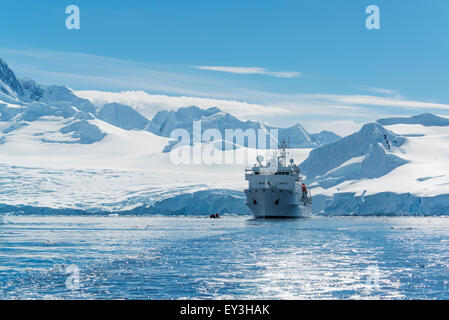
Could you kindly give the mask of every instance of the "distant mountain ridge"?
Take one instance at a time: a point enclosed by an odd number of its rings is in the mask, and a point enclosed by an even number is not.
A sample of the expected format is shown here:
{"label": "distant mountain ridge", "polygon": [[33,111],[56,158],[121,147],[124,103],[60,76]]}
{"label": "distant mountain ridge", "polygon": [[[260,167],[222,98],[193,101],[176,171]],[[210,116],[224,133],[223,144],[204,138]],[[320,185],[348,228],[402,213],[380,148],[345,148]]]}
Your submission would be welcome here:
{"label": "distant mountain ridge", "polygon": [[449,118],[445,118],[429,113],[425,113],[419,115],[408,117],[401,117],[380,119],[376,121],[385,126],[391,125],[402,124],[420,124],[424,126],[449,126]]}
{"label": "distant mountain ridge", "polygon": [[340,139],[341,137],[333,132],[331,131],[324,130],[317,133],[311,135],[313,139],[322,145],[323,145],[334,142]]}
{"label": "distant mountain ridge", "polygon": [[[169,137],[172,131],[179,128],[186,129],[192,135],[193,126],[191,125],[196,121],[201,121],[201,126],[202,132],[208,129],[215,129],[219,131],[224,140],[226,135],[225,129],[238,129],[245,130],[252,129],[257,134],[259,130],[263,130],[268,135],[275,128],[278,132],[278,141],[285,139],[289,141],[289,147],[294,148],[314,148],[337,140],[341,137],[329,131],[323,131],[319,133],[311,135],[299,124],[286,128],[275,127],[264,125],[263,123],[249,120],[243,121],[228,113],[223,112],[219,108],[215,107],[204,109],[194,106],[178,108],[177,110],[167,110],[159,111],[152,119],[148,129],[149,131],[162,136]],[[269,147],[270,138],[268,137],[265,145]],[[248,147],[246,140],[243,146]],[[234,143],[234,141],[225,141],[229,143]],[[225,146],[223,143],[223,150]]]}
{"label": "distant mountain ridge", "polygon": [[98,111],[98,118],[113,125],[126,130],[145,130],[151,125],[151,121],[146,118],[134,109],[128,106],[117,103],[111,103],[103,105]]}
{"label": "distant mountain ridge", "polygon": [[[109,103],[99,107],[94,106],[89,100],[78,97],[71,89],[65,86],[47,86],[41,85],[30,79],[17,79],[14,73],[4,61],[0,59],[0,92],[3,96],[2,100],[20,107],[13,107],[5,104],[0,106],[1,117],[0,121],[12,121],[13,123],[7,131],[10,132],[20,127],[27,126],[29,121],[34,121],[45,116],[63,117],[71,122],[59,130],[63,134],[71,134],[70,143],[93,143],[101,140],[106,134],[99,134],[100,129],[90,120],[99,119],[124,130],[144,130],[163,137],[170,137],[173,130],[182,128],[188,131],[192,136],[193,122],[201,120],[202,133],[208,129],[215,129],[219,131],[224,141],[221,146],[222,151],[230,146],[235,145],[236,141],[226,141],[225,129],[254,130],[257,135],[258,130],[262,130],[268,134],[270,130],[278,129],[278,141],[285,139],[289,141],[291,148],[314,148],[338,140],[340,137],[334,133],[326,131],[314,134],[310,134],[299,124],[286,128],[271,127],[258,122],[249,120],[243,121],[234,116],[215,107],[203,109],[196,106],[182,107],[176,110],[161,110],[150,120],[131,107],[118,103]],[[169,151],[176,145],[176,141],[172,141],[165,149],[165,153]],[[43,137],[42,141],[47,143],[60,141]],[[274,140],[269,136],[265,142],[266,147],[270,147],[270,139]],[[248,141],[244,140],[243,146],[248,146]],[[259,141],[255,141],[258,146]]]}

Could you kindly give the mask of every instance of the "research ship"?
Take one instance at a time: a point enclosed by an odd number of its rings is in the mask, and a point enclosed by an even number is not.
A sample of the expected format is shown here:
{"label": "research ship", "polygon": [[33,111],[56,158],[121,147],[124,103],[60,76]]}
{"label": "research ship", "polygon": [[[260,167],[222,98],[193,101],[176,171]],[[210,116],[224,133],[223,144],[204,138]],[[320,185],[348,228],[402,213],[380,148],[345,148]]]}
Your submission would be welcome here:
{"label": "research ship", "polygon": [[255,218],[293,218],[310,217],[312,210],[312,199],[310,191],[303,182],[298,165],[295,164],[293,159],[289,159],[289,163],[287,166],[288,144],[283,140],[274,156],[265,165],[263,164],[264,158],[260,154],[257,158],[258,165],[254,165],[251,169],[245,169],[245,178],[249,183],[248,189],[244,190],[246,197],[246,204],[252,212]]}

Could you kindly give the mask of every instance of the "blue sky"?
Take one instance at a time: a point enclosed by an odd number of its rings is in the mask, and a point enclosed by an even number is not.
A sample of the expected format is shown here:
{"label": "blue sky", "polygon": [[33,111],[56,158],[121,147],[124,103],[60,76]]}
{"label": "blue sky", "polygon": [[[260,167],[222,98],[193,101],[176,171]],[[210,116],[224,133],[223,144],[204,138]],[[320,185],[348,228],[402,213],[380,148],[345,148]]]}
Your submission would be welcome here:
{"label": "blue sky", "polygon": [[[344,134],[362,123],[384,116],[433,112],[449,115],[449,1],[439,0],[388,1],[384,0],[295,1],[93,1],[16,0],[3,3],[0,13],[0,57],[6,60],[20,77],[29,77],[46,84],[65,84],[75,89],[116,91],[139,90],[170,97],[197,97],[240,102],[267,108],[254,108],[254,114],[242,109],[241,116],[264,120],[279,125],[288,125],[298,121],[311,130],[334,129]],[[81,29],[68,31],[65,27],[65,7],[71,4],[79,6],[81,13]],[[372,3],[380,8],[380,30],[368,30],[365,26],[365,8]],[[233,110],[237,113],[242,104],[236,104]]]}

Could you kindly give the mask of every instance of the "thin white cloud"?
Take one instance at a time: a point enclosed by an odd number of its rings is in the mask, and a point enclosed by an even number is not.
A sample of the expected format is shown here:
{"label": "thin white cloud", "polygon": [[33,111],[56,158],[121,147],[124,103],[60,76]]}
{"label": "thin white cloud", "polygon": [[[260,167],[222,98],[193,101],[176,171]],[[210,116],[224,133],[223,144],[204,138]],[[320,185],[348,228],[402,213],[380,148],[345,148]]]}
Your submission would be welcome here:
{"label": "thin white cloud", "polygon": [[321,100],[360,106],[372,106],[387,107],[407,109],[436,109],[449,110],[449,105],[440,103],[428,102],[416,101],[403,99],[399,98],[383,97],[368,95],[340,95],[318,94],[310,94],[308,95],[303,95],[303,96],[313,100]]}
{"label": "thin white cloud", "polygon": [[152,94],[142,91],[107,92],[91,90],[80,90],[74,92],[77,96],[90,100],[95,106],[101,106],[107,103],[115,102],[128,105],[134,108],[146,117],[151,118],[158,111],[166,109],[176,109],[183,107],[194,105],[203,108],[217,107],[223,111],[227,112],[239,117],[246,118],[259,114],[267,116],[272,115],[286,115],[291,114],[290,110],[280,107],[274,107],[267,106],[235,100],[206,98],[189,96],[173,96]]}
{"label": "thin white cloud", "polygon": [[[61,84],[80,89],[90,89],[86,91],[77,91],[80,95],[90,99],[99,105],[112,101],[130,105],[149,118],[162,109],[173,109],[185,106],[196,105],[202,108],[217,107],[242,119],[257,120],[273,125],[288,126],[298,122],[305,125],[314,121],[316,132],[323,123],[322,128],[332,127],[338,133],[347,133],[337,129],[340,125],[351,131],[360,123],[370,122],[384,117],[431,112],[449,115],[449,104],[427,101],[414,101],[402,96],[395,90],[366,86],[362,89],[373,94],[331,94],[277,93],[258,89],[256,80],[251,86],[239,79],[225,79],[220,72],[231,72],[237,74],[260,74],[281,77],[291,77],[300,76],[299,72],[273,72],[263,68],[243,67],[197,66],[201,70],[220,71],[216,73],[194,72],[190,66],[150,64],[80,53],[49,51],[36,49],[18,50],[4,49],[0,48],[0,56],[6,60],[19,77],[29,77],[41,83],[50,84]],[[120,91],[114,92],[91,91],[93,90]]]}
{"label": "thin white cloud", "polygon": [[[375,111],[373,107],[391,108],[392,114],[405,111],[416,112],[415,110],[449,110],[449,104],[408,100],[393,90],[366,86],[367,90],[387,96],[365,95],[309,94],[283,94],[245,88],[240,82],[211,77],[194,75],[189,72],[181,66],[163,66],[130,61],[81,53],[48,51],[39,49],[19,50],[4,49],[0,48],[0,53],[20,76],[33,78],[39,82],[50,84],[58,83],[81,89],[112,90],[142,90],[163,94],[175,101],[171,95],[178,96],[183,96],[185,100],[198,98],[222,101],[246,101],[250,105],[258,106],[263,108],[268,107],[272,110],[281,109],[288,109],[294,114],[303,114],[330,115],[342,112],[348,117],[358,117],[369,108],[369,115]],[[240,73],[249,72],[271,74],[280,74],[260,68],[226,67],[216,67],[201,66],[197,68],[217,68],[221,71]],[[240,114],[250,114],[245,110],[241,110]],[[252,107],[248,110],[257,110]],[[287,71],[285,75],[291,74]]]}
{"label": "thin white cloud", "polygon": [[248,93],[249,90],[236,80],[230,81],[214,75],[193,74],[191,66],[147,63],[82,53],[46,50],[33,48],[25,49],[5,49],[0,47],[0,54],[15,72],[18,77],[28,77],[42,84],[56,84],[67,85],[73,88],[82,89],[109,90],[142,90],[166,94],[210,97],[226,99],[240,95],[253,95]]}
{"label": "thin white cloud", "polygon": [[301,73],[294,71],[276,72],[278,71],[269,71],[264,68],[256,67],[238,67],[216,66],[194,66],[194,68],[201,70],[211,71],[224,72],[238,74],[253,74],[268,75],[281,78],[293,78],[300,77]]}
{"label": "thin white cloud", "polygon": [[361,86],[360,89],[384,95],[399,97],[400,97],[400,95],[398,91],[391,89],[381,88],[370,86]]}

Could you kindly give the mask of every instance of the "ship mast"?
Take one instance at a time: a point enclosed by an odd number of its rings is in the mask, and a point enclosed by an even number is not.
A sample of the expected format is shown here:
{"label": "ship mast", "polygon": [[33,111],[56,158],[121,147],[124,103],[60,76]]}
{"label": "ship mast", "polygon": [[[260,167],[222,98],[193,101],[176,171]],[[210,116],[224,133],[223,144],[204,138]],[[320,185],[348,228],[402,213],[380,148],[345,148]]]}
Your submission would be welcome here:
{"label": "ship mast", "polygon": [[288,149],[288,144],[285,140],[285,137],[280,144],[279,146],[280,152],[280,156],[278,157],[279,161],[280,164],[284,167],[288,166],[286,164],[287,153],[286,149]]}

